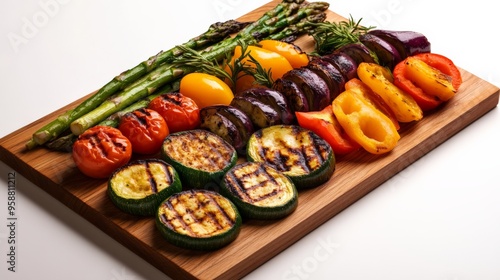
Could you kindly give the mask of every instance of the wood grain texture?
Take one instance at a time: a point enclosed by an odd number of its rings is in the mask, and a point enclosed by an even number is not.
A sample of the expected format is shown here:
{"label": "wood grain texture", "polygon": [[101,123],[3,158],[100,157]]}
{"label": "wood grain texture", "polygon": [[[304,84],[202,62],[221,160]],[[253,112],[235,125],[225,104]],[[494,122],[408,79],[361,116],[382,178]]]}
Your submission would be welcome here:
{"label": "wood grain texture", "polygon": [[[301,191],[299,195],[299,207],[294,213],[285,219],[274,221],[245,221],[241,233],[233,243],[215,252],[201,252],[180,249],[166,242],[156,229],[152,218],[137,218],[121,212],[109,200],[106,194],[106,181],[89,179],[79,172],[72,161],[70,154],[53,152],[43,149],[24,151],[24,145],[33,132],[58,115],[82,101],[84,97],[0,139],[0,159],[42,189],[150,263],[174,279],[236,279],[244,276],[356,201],[480,117],[498,105],[500,89],[462,69],[463,84],[456,96],[441,109],[425,116],[423,120],[416,123],[403,125],[401,132],[402,139],[393,152],[382,156],[370,155],[361,151],[337,158],[336,172],[327,183],[314,189]],[[263,13],[276,5],[280,1],[274,1],[244,16],[241,20],[252,20],[260,17]],[[310,37],[302,37],[296,42],[305,50],[311,50],[314,44]],[[344,20],[338,14],[328,11],[328,20],[334,21]]]}

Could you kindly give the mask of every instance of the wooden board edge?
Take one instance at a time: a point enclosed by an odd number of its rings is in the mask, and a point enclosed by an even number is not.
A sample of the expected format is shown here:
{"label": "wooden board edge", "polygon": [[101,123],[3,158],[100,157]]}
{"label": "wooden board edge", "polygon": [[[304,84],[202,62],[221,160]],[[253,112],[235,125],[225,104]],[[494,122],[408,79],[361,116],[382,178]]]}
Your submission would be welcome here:
{"label": "wooden board edge", "polygon": [[[37,172],[25,162],[19,161],[17,157],[4,147],[0,138],[0,160],[10,163],[10,166],[17,170],[27,170],[26,175],[23,173],[26,178],[37,185],[49,185],[48,189],[42,188],[57,199],[65,204],[70,203],[72,206],[66,205],[71,209],[81,215],[92,223],[96,225],[107,234],[110,235],[126,247],[146,260],[154,266],[169,276],[193,279],[198,277],[187,272],[185,273],[173,263],[159,260],[154,257],[154,250],[145,249],[134,242],[130,242],[129,237],[129,233],[121,234],[114,233],[115,225],[110,224],[106,221],[100,221],[105,218],[94,215],[94,210],[77,200],[75,205],[75,200],[66,197],[62,197],[60,193],[56,193],[50,185],[52,181],[46,178],[46,180],[40,180],[31,172]],[[243,277],[282,251],[301,238],[309,233],[312,229],[308,229],[300,232],[282,244],[271,254],[264,254],[264,252],[257,252],[257,256],[266,256],[258,261],[244,267],[234,267],[218,275],[215,279],[231,279]],[[321,215],[317,214],[317,221],[314,228],[319,226],[351,205],[376,188],[389,178],[386,178],[373,186],[369,184],[363,185],[359,188],[353,189],[349,192],[344,193],[340,202],[336,207],[329,205],[332,210],[331,214],[327,215]],[[480,103],[486,106],[477,106],[472,108],[467,112],[471,117],[470,121],[448,124],[455,134],[497,106],[499,95],[499,89]],[[434,139],[427,139],[426,143],[421,143],[420,151],[414,155],[414,159],[396,163],[401,170],[405,168],[416,160],[453,136],[451,135],[445,139],[438,141]],[[38,120],[32,124],[40,125]],[[172,271],[179,272],[174,274]],[[86,208],[90,208],[89,212]]]}

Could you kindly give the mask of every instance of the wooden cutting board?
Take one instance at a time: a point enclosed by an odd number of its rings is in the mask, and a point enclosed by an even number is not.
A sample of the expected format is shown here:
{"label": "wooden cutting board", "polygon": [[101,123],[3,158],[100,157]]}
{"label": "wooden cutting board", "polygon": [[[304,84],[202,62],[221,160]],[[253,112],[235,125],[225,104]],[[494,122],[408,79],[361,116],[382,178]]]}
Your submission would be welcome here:
{"label": "wooden cutting board", "polygon": [[[299,192],[299,208],[289,217],[276,221],[245,221],[240,234],[233,243],[215,252],[203,252],[180,249],[166,242],[157,231],[152,218],[139,218],[128,215],[118,210],[109,200],[106,194],[106,182],[102,180],[92,180],[82,175],[76,168],[69,154],[39,149],[25,152],[24,145],[36,130],[65,111],[78,105],[86,96],[0,139],[0,159],[45,191],[163,272],[174,279],[236,279],[244,276],[356,201],[388,179],[489,111],[497,106],[499,99],[499,88],[462,69],[463,84],[456,96],[439,111],[426,116],[417,123],[404,125],[401,130],[402,139],[394,151],[382,156],[374,156],[361,151],[337,159],[336,171],[328,182],[317,188]],[[281,1],[277,0],[269,3],[239,18],[244,21],[256,19]],[[298,39],[297,44],[307,51],[312,50],[314,43],[311,38],[306,36]],[[328,10],[328,21],[345,20],[340,16]]]}

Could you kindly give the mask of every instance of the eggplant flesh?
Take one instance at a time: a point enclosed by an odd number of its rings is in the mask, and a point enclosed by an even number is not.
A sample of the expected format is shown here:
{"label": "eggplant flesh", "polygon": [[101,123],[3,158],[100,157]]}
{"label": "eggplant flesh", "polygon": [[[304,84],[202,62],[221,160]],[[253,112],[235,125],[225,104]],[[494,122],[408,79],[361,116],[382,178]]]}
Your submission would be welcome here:
{"label": "eggplant flesh", "polygon": [[290,107],[289,103],[283,93],[276,90],[264,87],[255,87],[246,90],[238,94],[238,96],[248,96],[253,97],[269,105],[275,109],[280,115],[282,124],[292,124],[295,120],[294,115]]}
{"label": "eggplant flesh", "polygon": [[399,52],[394,46],[383,39],[375,35],[371,34],[364,34],[360,36],[360,41],[377,55],[380,65],[393,69],[396,65],[398,63],[402,60]]}
{"label": "eggplant flesh", "polygon": [[258,129],[274,125],[281,124],[281,118],[278,112],[274,108],[267,104],[253,97],[249,96],[235,96],[229,105],[236,107],[245,113],[251,120],[255,128]]}
{"label": "eggplant flesh", "polygon": [[234,107],[227,105],[215,105],[211,106],[205,107],[200,110],[200,115],[201,123],[200,127],[208,130],[220,136],[234,147],[239,154],[245,154],[246,150],[246,144],[249,138],[254,131],[253,125],[249,117],[242,111]]}
{"label": "eggplant flesh", "polygon": [[422,34],[418,32],[412,31],[402,31],[382,30],[376,29],[368,32],[367,34],[371,34],[379,37],[383,39],[396,48],[400,52],[401,59],[405,59],[406,57],[421,53],[427,53],[431,51],[431,45],[427,38]]}
{"label": "eggplant flesh", "polygon": [[201,120],[200,127],[214,133],[219,136],[234,147],[237,151],[243,149],[242,145],[245,144],[242,139],[238,129],[231,121],[222,115],[215,111],[200,110],[200,118]]}

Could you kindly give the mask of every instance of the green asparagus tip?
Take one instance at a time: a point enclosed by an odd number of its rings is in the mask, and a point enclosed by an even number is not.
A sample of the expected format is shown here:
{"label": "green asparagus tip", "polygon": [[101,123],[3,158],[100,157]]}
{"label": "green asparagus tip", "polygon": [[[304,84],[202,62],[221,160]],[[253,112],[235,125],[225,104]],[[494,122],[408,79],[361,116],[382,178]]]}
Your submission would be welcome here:
{"label": "green asparagus tip", "polygon": [[38,146],[38,145],[34,140],[32,137],[30,140],[29,139],[25,145],[25,147],[27,150],[31,150]]}

